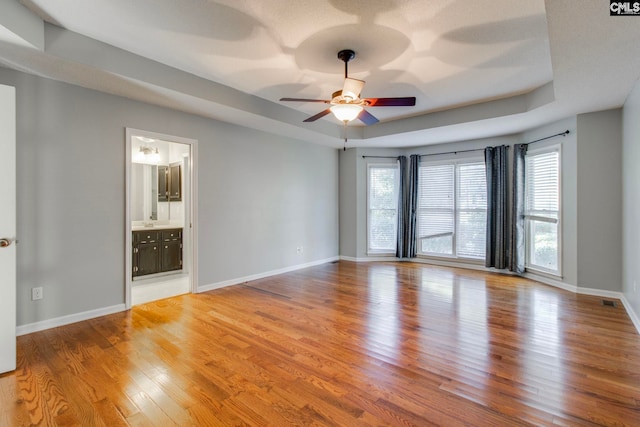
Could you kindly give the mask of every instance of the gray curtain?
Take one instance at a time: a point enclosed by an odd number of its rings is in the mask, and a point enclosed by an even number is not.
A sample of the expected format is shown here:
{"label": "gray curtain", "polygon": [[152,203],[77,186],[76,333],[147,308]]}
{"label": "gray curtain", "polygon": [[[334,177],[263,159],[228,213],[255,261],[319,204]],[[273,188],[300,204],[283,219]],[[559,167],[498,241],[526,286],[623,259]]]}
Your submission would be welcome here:
{"label": "gray curtain", "polygon": [[396,257],[401,258],[414,258],[416,255],[416,216],[418,185],[418,172],[420,157],[419,155],[411,155],[408,171],[407,168],[407,158],[403,156],[398,157],[400,168],[400,185],[398,215],[397,245],[396,250]]}
{"label": "gray curtain", "polygon": [[418,175],[420,156],[418,155],[411,155],[410,158],[409,171],[407,187],[407,204],[405,207],[405,219],[406,217],[404,242],[405,246],[405,253],[408,258],[416,258],[416,218],[418,187]]}
{"label": "gray curtain", "polygon": [[514,144],[513,163],[512,212],[512,223],[510,251],[511,252],[509,269],[514,272],[521,274],[525,271],[525,230],[524,221],[525,187],[525,157],[528,146],[527,144]]}
{"label": "gray curtain", "polygon": [[487,216],[486,239],[486,251],[485,266],[500,269],[506,269],[509,265],[509,248],[508,203],[508,155],[508,147],[504,145],[496,147],[487,147],[484,152],[485,157],[487,192]]}
{"label": "gray curtain", "polygon": [[399,168],[399,190],[398,194],[397,225],[397,234],[396,257],[401,258],[405,257],[405,231],[404,233],[405,226],[404,217],[405,219],[406,191],[407,186],[406,179],[407,160],[406,156],[398,156]]}

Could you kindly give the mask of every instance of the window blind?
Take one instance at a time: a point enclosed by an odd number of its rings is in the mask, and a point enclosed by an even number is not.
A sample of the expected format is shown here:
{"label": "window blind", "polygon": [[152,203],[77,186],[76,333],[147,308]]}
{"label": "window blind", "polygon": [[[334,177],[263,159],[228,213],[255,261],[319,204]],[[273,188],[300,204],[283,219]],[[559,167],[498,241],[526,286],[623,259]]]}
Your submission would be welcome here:
{"label": "window blind", "polygon": [[554,273],[559,273],[559,260],[560,252],[559,248],[560,184],[560,164],[559,160],[560,154],[558,150],[527,154],[525,166],[525,194],[526,264],[528,268],[535,268]]}
{"label": "window blind", "polygon": [[526,214],[557,219],[559,208],[559,153],[556,151],[526,156],[526,182],[525,186],[526,202]]}
{"label": "window blind", "polygon": [[457,208],[457,237],[456,252],[459,257],[484,259],[486,251],[486,225],[487,197],[485,163],[470,163],[458,165]]}
{"label": "window blind", "polygon": [[417,234],[419,241],[417,246],[420,253],[427,253],[449,255],[453,254],[453,240],[455,220],[454,210],[455,170],[455,164],[441,164],[439,165],[429,165],[421,166],[419,170],[419,179],[418,210],[417,214],[418,230]]}

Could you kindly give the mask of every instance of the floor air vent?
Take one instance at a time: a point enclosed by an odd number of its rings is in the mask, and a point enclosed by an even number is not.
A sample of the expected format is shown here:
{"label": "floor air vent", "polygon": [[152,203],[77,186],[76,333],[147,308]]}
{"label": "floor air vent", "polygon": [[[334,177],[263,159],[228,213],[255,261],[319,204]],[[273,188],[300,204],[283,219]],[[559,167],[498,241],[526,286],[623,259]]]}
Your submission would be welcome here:
{"label": "floor air vent", "polygon": [[603,300],[605,299],[601,300],[601,304],[604,306],[617,307],[617,302],[610,300]]}

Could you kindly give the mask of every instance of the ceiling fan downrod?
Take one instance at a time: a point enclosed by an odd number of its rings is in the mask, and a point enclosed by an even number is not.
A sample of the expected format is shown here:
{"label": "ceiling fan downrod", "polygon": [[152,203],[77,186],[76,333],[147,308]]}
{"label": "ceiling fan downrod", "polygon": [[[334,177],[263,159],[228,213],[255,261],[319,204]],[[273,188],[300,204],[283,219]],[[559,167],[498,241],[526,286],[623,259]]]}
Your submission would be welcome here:
{"label": "ceiling fan downrod", "polygon": [[353,50],[349,49],[345,49],[338,52],[337,57],[345,63],[345,79],[348,78],[348,62],[353,59],[355,58],[355,53]]}

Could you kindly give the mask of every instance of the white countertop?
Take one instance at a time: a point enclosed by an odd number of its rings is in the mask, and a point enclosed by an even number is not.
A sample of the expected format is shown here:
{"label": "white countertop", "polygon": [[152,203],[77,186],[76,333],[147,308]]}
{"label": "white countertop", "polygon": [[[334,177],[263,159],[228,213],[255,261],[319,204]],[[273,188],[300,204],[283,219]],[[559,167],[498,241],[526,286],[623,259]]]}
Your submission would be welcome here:
{"label": "white countertop", "polygon": [[135,225],[132,226],[132,231],[144,231],[163,230],[170,229],[183,228],[183,225],[171,224],[154,224],[153,226]]}

